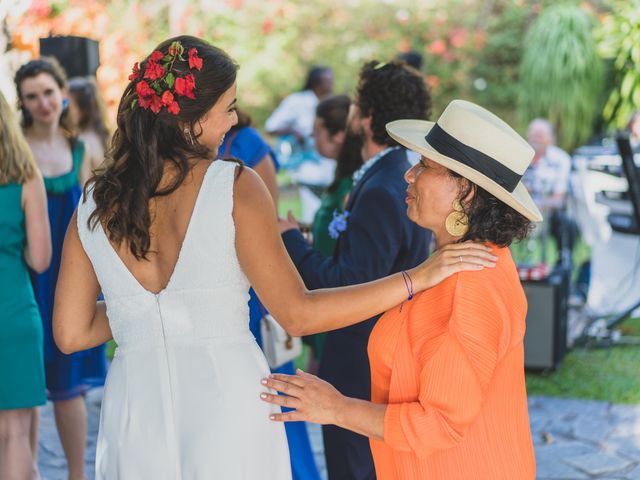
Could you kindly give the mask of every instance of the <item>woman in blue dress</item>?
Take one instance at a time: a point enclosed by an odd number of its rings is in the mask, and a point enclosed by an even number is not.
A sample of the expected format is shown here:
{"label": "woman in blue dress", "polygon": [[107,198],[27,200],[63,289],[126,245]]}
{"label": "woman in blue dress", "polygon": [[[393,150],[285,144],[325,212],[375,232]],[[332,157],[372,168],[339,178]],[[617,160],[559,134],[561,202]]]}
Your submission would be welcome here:
{"label": "woman in blue dress", "polygon": [[32,272],[33,287],[43,324],[45,374],[48,399],[53,402],[55,419],[62,446],[68,463],[68,480],[85,479],[84,458],[87,436],[87,415],[83,394],[91,387],[103,384],[106,372],[106,362],[104,346],[71,355],[64,355],[54,343],[51,326],[53,304],[63,241],[67,226],[81,195],[81,179],[85,181],[90,174],[89,162],[83,162],[85,149],[83,143],[77,139],[71,126],[66,108],[67,81],[65,73],[54,58],[42,58],[25,63],[16,73],[15,82],[22,115],[22,125],[25,136],[44,180],[47,196],[52,245],[52,259],[49,269],[41,273]]}
{"label": "woman in blue dress", "polygon": [[[256,129],[251,127],[251,119],[244,111],[238,110],[238,124],[229,131],[219,149],[219,158],[233,157],[242,160],[245,165],[255,170],[265,183],[277,208],[278,196],[276,173],[279,165],[273,150],[262,138]],[[305,422],[292,422],[285,425],[291,460],[293,480],[320,480],[310,443]],[[262,341],[260,327],[260,320],[266,311],[260,302],[253,289],[251,289],[249,305],[250,311],[250,329],[260,347],[262,347]],[[293,362],[288,362],[272,372],[291,374],[295,371]]]}

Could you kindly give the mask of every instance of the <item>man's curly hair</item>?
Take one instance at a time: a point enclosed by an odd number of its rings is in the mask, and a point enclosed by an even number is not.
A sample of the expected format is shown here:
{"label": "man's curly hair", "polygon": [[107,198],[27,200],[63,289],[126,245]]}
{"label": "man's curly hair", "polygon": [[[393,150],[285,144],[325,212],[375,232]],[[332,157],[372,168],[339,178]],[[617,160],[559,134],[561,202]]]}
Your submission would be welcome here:
{"label": "man's curly hair", "polygon": [[402,62],[394,61],[383,63],[372,61],[365,64],[361,70],[355,96],[355,104],[359,107],[362,117],[371,116],[371,127],[373,134],[373,139],[376,143],[386,145],[397,145],[396,141],[391,138],[386,131],[385,126],[388,122],[401,119],[414,119],[427,120],[431,114],[432,100],[427,86],[420,72]]}

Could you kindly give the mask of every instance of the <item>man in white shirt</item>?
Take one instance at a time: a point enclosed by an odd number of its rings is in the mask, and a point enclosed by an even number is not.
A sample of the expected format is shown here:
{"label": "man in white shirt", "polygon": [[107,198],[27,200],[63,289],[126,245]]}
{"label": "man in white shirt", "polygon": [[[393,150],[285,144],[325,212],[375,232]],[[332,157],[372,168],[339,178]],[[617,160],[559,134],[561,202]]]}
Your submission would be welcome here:
{"label": "man in white shirt", "polygon": [[548,121],[539,118],[532,121],[528,128],[528,141],[535,151],[534,157],[530,166],[523,176],[522,180],[539,207],[559,208],[564,205],[569,182],[571,167],[571,158],[566,152],[555,145],[555,137],[553,128]]}
{"label": "man in white shirt", "polygon": [[317,66],[310,69],[303,90],[290,95],[285,98],[267,120],[265,124],[265,130],[273,136],[294,135],[301,144],[312,134],[315,118],[315,111],[319,100],[331,94],[333,90],[334,75],[329,67]]}

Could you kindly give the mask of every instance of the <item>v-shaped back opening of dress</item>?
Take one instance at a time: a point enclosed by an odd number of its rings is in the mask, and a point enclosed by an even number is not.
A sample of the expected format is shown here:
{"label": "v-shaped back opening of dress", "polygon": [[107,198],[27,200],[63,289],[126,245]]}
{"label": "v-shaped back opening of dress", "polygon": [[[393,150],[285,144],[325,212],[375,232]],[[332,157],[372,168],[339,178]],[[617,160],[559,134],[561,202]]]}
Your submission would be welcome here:
{"label": "v-shaped back opening of dress", "polygon": [[[197,220],[201,206],[201,200],[207,187],[207,179],[210,175],[210,172],[215,169],[211,167],[222,160],[214,160],[206,167],[196,195],[182,240],[169,275],[166,280],[162,283],[164,286],[158,290],[154,290],[146,286],[136,277],[131,269],[120,255],[117,248],[111,243],[101,223],[98,227],[104,235],[105,240],[108,244],[108,250],[114,255],[114,262],[124,270],[124,274],[129,277],[136,286],[141,290],[151,295],[157,296],[169,289],[180,267],[181,259],[184,255],[185,250],[188,246],[192,226]],[[138,260],[141,262],[149,260]]]}

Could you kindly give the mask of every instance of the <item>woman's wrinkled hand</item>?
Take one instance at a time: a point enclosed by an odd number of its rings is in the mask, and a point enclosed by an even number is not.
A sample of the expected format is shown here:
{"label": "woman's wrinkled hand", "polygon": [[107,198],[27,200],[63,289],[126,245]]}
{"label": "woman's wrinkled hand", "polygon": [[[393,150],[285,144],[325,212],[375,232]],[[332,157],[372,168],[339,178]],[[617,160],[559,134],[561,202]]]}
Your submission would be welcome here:
{"label": "woman's wrinkled hand", "polygon": [[335,424],[345,399],[333,386],[315,376],[298,369],[295,375],[273,374],[260,382],[265,386],[281,393],[281,395],[265,392],[260,395],[261,400],[269,403],[292,409],[292,411],[270,415],[270,419],[274,421],[307,421],[320,424]]}
{"label": "woman's wrinkled hand", "polygon": [[469,242],[449,244],[433,252],[425,262],[412,270],[411,275],[415,292],[421,291],[433,287],[452,275],[461,271],[475,271],[494,267],[498,258],[492,252],[492,248],[483,244],[469,241]]}

